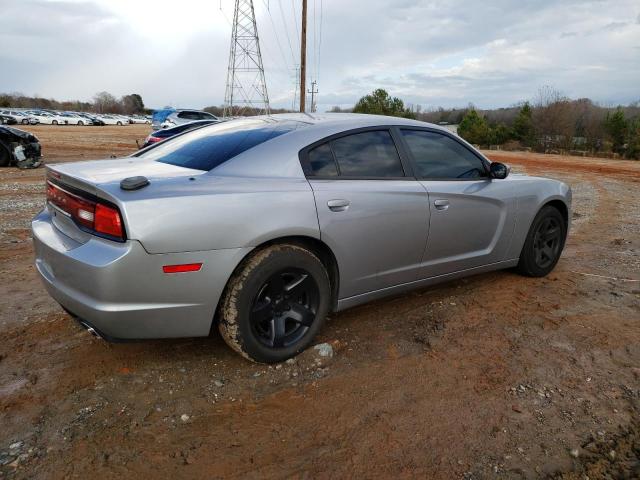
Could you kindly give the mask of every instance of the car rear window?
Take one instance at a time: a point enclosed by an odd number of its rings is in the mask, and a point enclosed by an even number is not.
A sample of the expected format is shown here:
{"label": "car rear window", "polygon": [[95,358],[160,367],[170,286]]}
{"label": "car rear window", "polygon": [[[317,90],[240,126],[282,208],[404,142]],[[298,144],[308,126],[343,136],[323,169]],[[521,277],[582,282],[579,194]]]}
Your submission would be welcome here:
{"label": "car rear window", "polygon": [[153,160],[173,165],[199,170],[210,171],[232,158],[262,143],[307,125],[307,123],[295,121],[278,121],[258,119],[238,120],[220,123],[188,132],[173,139],[159,144],[155,147],[135,155],[140,158]]}

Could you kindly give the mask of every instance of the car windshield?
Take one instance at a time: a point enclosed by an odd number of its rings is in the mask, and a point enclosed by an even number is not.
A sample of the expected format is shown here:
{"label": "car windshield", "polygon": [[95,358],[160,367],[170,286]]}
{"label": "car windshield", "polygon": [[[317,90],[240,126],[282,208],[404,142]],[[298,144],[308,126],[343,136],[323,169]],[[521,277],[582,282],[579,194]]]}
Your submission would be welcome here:
{"label": "car windshield", "polygon": [[155,147],[135,155],[141,158],[198,170],[209,171],[241,153],[269,140],[309,124],[297,121],[276,121],[269,119],[244,119],[221,123],[191,131],[159,144]]}

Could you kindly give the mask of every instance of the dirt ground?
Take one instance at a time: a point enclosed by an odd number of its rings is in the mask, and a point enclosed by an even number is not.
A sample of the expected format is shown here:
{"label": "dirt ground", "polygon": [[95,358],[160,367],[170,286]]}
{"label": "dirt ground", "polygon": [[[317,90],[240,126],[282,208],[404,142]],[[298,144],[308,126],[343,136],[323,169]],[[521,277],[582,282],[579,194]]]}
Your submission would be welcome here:
{"label": "dirt ground", "polygon": [[[514,171],[553,177],[571,184],[574,194],[573,225],[564,255],[552,275],[541,279],[522,278],[510,270],[486,274],[395,297],[332,315],[317,341],[332,343],[336,355],[318,367],[310,355],[272,367],[251,364],[229,350],[219,337],[110,345],[81,330],[46,294],[33,269],[29,220],[44,204],[43,170],[0,169],[0,478],[422,478],[445,479],[526,478],[609,479],[640,478],[640,162],[489,152],[490,157],[512,164]],[[126,154],[148,133],[148,126],[108,127],[40,127],[29,128],[41,139],[48,163]]]}

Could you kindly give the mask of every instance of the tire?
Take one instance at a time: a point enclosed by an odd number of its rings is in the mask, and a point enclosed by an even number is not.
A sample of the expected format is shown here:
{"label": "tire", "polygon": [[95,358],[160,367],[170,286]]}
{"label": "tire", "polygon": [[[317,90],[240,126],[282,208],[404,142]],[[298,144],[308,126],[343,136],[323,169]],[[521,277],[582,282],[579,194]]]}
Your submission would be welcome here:
{"label": "tire", "polygon": [[20,122],[24,125],[28,125],[29,124],[29,120],[28,119],[24,119]]}
{"label": "tire", "polygon": [[58,125],[58,121],[56,120],[52,120],[51,124],[54,125]]}
{"label": "tire", "polygon": [[11,156],[7,148],[1,143],[0,144],[0,167],[6,167],[10,165],[11,161]]}
{"label": "tire", "polygon": [[269,246],[254,253],[241,263],[229,280],[221,301],[218,314],[220,333],[228,345],[249,360],[264,363],[274,363],[281,362],[296,355],[308,347],[323,324],[330,307],[331,293],[329,277],[324,265],[314,254],[299,246],[287,244]]}
{"label": "tire", "polygon": [[122,122],[118,121],[117,124],[118,126],[122,126]]}
{"label": "tire", "polygon": [[567,233],[565,219],[557,208],[547,205],[541,209],[533,220],[523,247],[517,269],[521,274],[532,277],[544,277],[555,268],[564,247]]}
{"label": "tire", "polygon": [[80,121],[76,124],[79,126],[84,126],[84,125],[83,121]]}

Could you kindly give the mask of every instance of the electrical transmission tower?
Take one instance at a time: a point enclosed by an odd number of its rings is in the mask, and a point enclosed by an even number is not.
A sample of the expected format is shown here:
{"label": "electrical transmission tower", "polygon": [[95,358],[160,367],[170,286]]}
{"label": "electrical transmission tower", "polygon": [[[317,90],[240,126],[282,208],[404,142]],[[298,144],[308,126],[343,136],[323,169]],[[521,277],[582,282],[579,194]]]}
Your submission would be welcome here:
{"label": "electrical transmission tower", "polygon": [[270,110],[268,97],[253,4],[253,0],[236,0],[234,13],[225,98],[224,117],[248,113],[269,114]]}

